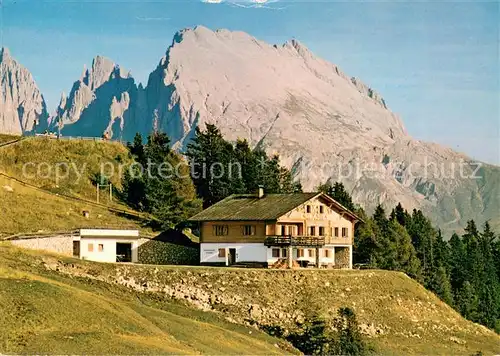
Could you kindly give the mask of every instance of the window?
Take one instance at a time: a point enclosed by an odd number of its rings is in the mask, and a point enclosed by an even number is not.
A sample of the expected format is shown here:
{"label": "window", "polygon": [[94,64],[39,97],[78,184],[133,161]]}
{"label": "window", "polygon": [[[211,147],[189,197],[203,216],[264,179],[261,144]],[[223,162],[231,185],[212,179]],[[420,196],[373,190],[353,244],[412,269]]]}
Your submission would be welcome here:
{"label": "window", "polygon": [[272,251],[272,257],[275,258],[279,258],[280,256],[280,249],[276,248],[273,248]]}
{"label": "window", "polygon": [[288,256],[288,252],[286,248],[284,249],[282,249],[281,252],[283,258],[289,257]]}
{"label": "window", "polygon": [[348,235],[348,228],[342,228],[342,237],[347,237]]}
{"label": "window", "polygon": [[297,258],[304,257],[304,250],[302,249],[297,249],[297,257],[299,257]]}
{"label": "window", "polygon": [[311,226],[310,228],[309,226],[309,235],[311,236],[315,236],[316,231],[315,226]]}
{"label": "window", "polygon": [[253,225],[244,225],[242,229],[243,235],[247,236],[254,235],[255,235],[256,227]]}
{"label": "window", "polygon": [[320,213],[323,214],[324,212],[324,206],[321,205],[319,208]]}
{"label": "window", "polygon": [[218,249],[218,257],[221,258],[225,258],[226,256],[226,250],[225,248],[222,248]]}
{"label": "window", "polygon": [[315,257],[315,250],[313,249],[309,249],[308,251],[309,257]]}
{"label": "window", "polygon": [[306,211],[307,213],[311,213],[311,206],[310,205],[306,205]]}
{"label": "window", "polygon": [[104,250],[103,245],[104,244],[98,244],[98,250],[99,252],[103,252],[103,248]]}
{"label": "window", "polygon": [[339,237],[339,229],[340,228],[336,227],[334,229],[334,235],[335,237]]}
{"label": "window", "polygon": [[321,226],[319,228],[319,236],[325,236],[325,227]]}
{"label": "window", "polygon": [[228,235],[228,226],[226,225],[214,225],[213,228],[213,234],[216,236],[224,236]]}
{"label": "window", "polygon": [[331,257],[331,250],[327,249],[325,249],[324,252],[324,257],[329,258]]}
{"label": "window", "polygon": [[94,251],[94,247],[93,243],[89,243],[88,246],[88,252],[92,252]]}

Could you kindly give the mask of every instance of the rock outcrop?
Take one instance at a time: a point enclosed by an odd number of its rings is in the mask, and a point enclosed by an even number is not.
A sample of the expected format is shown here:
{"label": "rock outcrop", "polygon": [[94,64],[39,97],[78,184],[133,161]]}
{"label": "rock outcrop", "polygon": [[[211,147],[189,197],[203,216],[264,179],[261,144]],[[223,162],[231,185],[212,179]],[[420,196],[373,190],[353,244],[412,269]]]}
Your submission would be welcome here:
{"label": "rock outcrop", "polygon": [[93,61],[90,69],[85,68],[80,79],[74,83],[68,98],[63,94],[55,115],[50,120],[50,127],[55,130],[60,129],[64,135],[77,136],[101,136],[128,139],[129,134],[125,133],[126,125],[131,128],[130,134],[136,130],[135,123],[135,111],[131,108],[136,106],[136,100],[138,96],[138,89],[131,74],[105,57],[97,56]]}
{"label": "rock outcrop", "polygon": [[450,230],[463,227],[468,219],[474,218],[480,223],[490,218],[495,225],[500,225],[498,218],[500,185],[500,168],[473,162],[464,155],[438,145],[414,140],[407,133],[400,118],[390,111],[386,102],[377,92],[356,78],[349,77],[335,65],[317,57],[298,41],[292,40],[282,46],[270,45],[256,39],[245,33],[224,30],[212,31],[203,26],[179,32],[157,68],[150,76],[146,90],[150,116],[153,109],[157,111],[161,128],[168,133],[179,146],[183,147],[193,135],[194,129],[207,123],[215,123],[229,139],[247,138],[254,147],[260,147],[271,153],[278,153],[285,164],[292,168],[307,190],[329,179],[344,182],[356,201],[372,211],[379,202],[391,208],[400,201],[407,209],[420,208],[430,215],[439,226]]}
{"label": "rock outcrop", "polygon": [[200,26],[178,32],[157,67],[150,75],[146,86],[136,85],[132,76],[108,59],[96,57],[92,65],[74,85],[68,97],[63,97],[50,126],[61,128],[63,135],[84,136],[104,136],[131,141],[136,131],[146,135],[154,128],[167,132],[176,148],[183,150],[198,126],[203,128],[207,122],[216,124],[228,139],[246,138],[252,145],[280,155],[282,163],[291,168],[306,189],[310,190],[326,180],[343,181],[357,202],[370,211],[379,203],[391,208],[400,201],[407,210],[422,208],[442,229],[451,230],[463,227],[468,219],[475,219],[479,224],[490,219],[493,226],[500,226],[500,167],[473,162],[466,156],[438,145],[415,140],[408,135],[400,118],[389,109],[389,104],[374,90],[357,78],[346,75],[339,67],[316,56],[297,40],[291,40],[280,46],[267,44],[245,33],[222,30],[213,31]]}
{"label": "rock outcrop", "polygon": [[12,58],[7,48],[0,49],[0,133],[19,135],[36,130],[44,130],[46,127],[48,114],[47,113],[45,101],[30,72]]}

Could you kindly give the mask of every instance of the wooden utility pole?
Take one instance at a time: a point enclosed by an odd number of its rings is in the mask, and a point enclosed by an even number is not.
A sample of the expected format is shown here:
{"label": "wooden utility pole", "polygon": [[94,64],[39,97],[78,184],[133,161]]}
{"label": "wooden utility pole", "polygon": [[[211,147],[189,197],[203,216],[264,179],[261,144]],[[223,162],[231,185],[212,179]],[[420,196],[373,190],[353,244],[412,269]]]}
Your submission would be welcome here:
{"label": "wooden utility pole", "polygon": [[100,201],[100,190],[101,186],[103,188],[109,187],[109,201],[112,202],[113,198],[113,187],[112,183],[110,183],[106,185],[104,185],[97,183],[96,188],[97,192],[96,193],[96,200],[98,204]]}

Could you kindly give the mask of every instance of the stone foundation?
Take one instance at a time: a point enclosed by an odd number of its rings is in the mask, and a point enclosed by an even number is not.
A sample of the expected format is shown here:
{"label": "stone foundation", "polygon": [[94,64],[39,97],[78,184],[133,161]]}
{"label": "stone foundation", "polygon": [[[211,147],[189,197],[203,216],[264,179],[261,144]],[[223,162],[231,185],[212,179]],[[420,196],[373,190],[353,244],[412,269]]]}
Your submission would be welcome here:
{"label": "stone foundation", "polygon": [[350,254],[349,247],[335,247],[335,268],[345,269],[350,267]]}

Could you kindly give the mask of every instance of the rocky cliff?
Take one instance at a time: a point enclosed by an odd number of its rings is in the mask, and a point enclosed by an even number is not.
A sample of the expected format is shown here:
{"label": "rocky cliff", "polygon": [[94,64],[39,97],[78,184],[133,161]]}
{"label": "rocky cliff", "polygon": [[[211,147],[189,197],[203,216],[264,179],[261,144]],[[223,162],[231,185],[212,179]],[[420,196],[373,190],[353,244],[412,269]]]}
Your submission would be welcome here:
{"label": "rocky cliff", "polygon": [[[118,65],[104,57],[96,56],[89,70],[85,68],[80,79],[74,83],[69,96],[62,95],[60,103],[55,114],[50,120],[50,127],[55,130],[60,128],[64,135],[77,136],[103,136],[124,139],[129,139],[137,131],[143,131],[136,121],[135,108],[140,107],[137,103],[139,91],[132,76]],[[126,132],[126,125],[130,128],[130,132]]]}
{"label": "rocky cliff", "polygon": [[133,78],[110,60],[98,56],[74,85],[68,97],[64,96],[50,125],[61,127],[63,135],[100,136],[104,134],[110,137],[131,140],[136,131],[146,134],[156,127],[168,133],[177,148],[183,149],[198,126],[204,127],[205,123],[215,123],[229,139],[246,138],[252,145],[280,155],[283,163],[292,168],[306,190],[310,190],[329,179],[344,182],[356,201],[371,211],[379,202],[391,207],[400,202],[408,209],[421,208],[446,230],[463,227],[468,219],[474,218],[480,223],[488,219],[495,225],[500,225],[500,167],[473,163],[464,155],[438,145],[414,140],[408,135],[400,118],[392,112],[381,95],[357,78],[348,76],[337,66],[316,56],[298,41],[292,40],[282,45],[271,45],[256,39],[245,33],[223,30],[213,31],[200,26],[178,32],[166,53],[150,76],[146,87],[136,85]]}
{"label": "rocky cliff", "polygon": [[30,72],[12,58],[7,48],[0,49],[0,133],[20,135],[37,129],[42,130],[46,128],[48,116],[44,99],[35,82]]}

